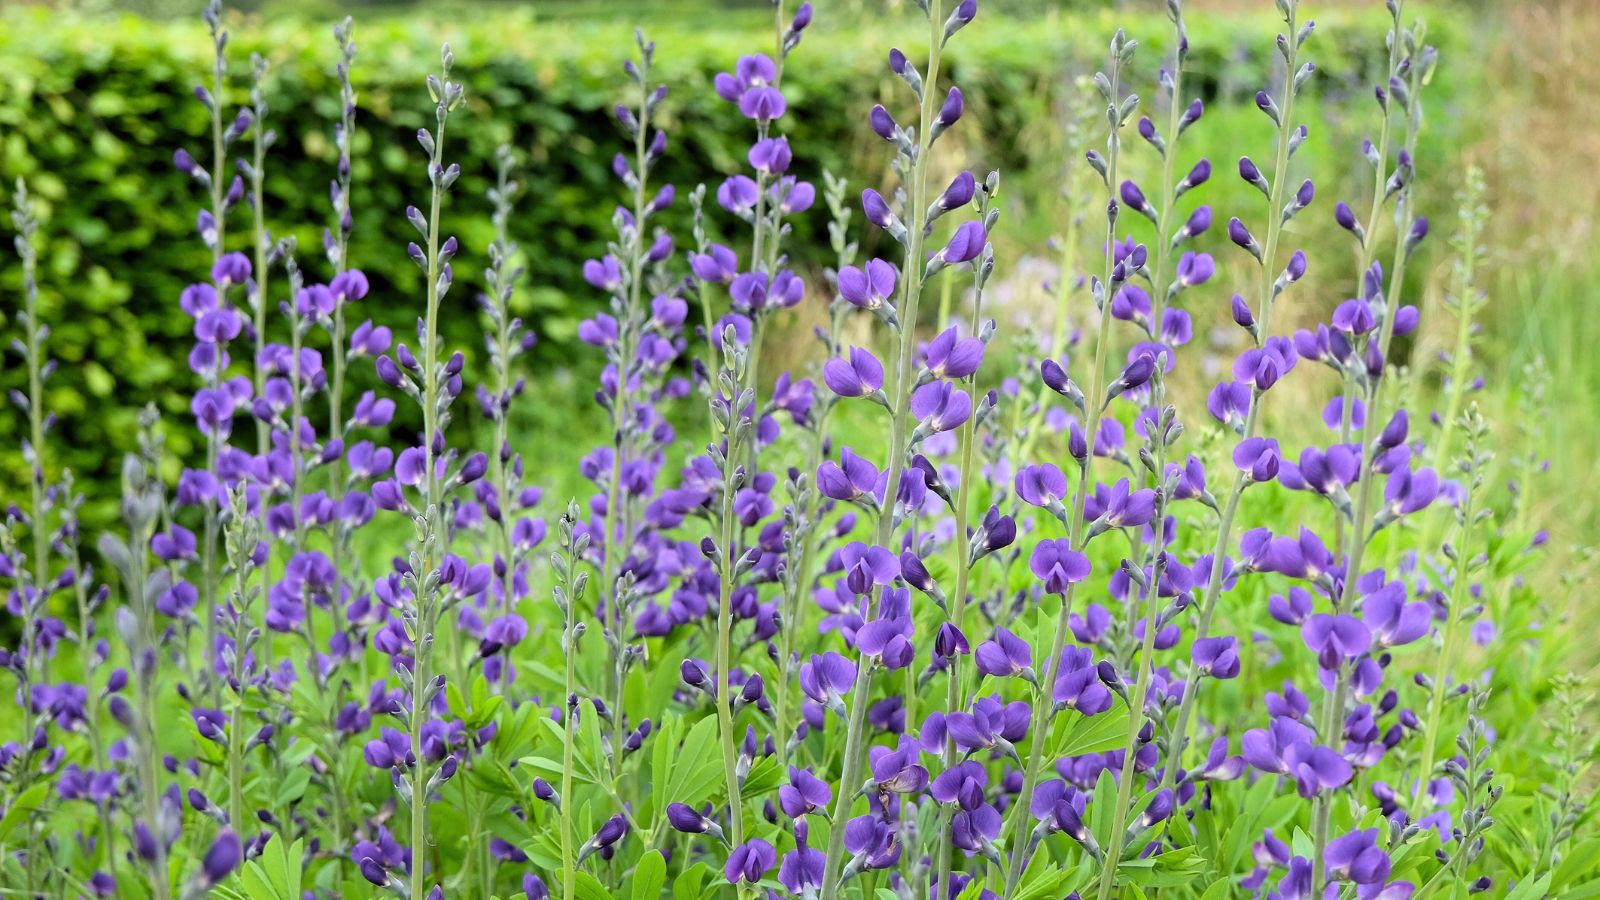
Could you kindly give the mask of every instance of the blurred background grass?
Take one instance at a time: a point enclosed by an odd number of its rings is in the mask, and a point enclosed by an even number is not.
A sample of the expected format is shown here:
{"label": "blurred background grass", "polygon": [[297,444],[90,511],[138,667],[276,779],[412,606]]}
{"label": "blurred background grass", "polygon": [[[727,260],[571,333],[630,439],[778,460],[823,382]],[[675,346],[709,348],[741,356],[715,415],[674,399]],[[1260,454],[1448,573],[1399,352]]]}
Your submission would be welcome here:
{"label": "blurred background grass", "polygon": [[[667,176],[683,189],[737,170],[748,127],[709,91],[710,75],[772,42],[765,0],[544,0],[538,3],[251,0],[231,5],[233,102],[244,102],[250,51],[272,59],[271,123],[282,135],[269,163],[268,220],[278,234],[295,234],[314,274],[331,168],[333,21],[347,13],[357,17],[359,118],[354,262],[375,277],[364,312],[405,332],[418,282],[403,250],[409,231],[398,211],[422,195],[421,158],[410,135],[428,111],[420,87],[441,39],[453,41],[470,100],[453,154],[466,171],[447,214],[465,249],[457,264],[463,306],[447,325],[451,343],[477,351],[480,325],[465,300],[478,288],[489,227],[484,199],[494,145],[508,141],[525,156],[527,189],[512,227],[532,271],[516,302],[542,340],[518,430],[527,448],[552,447],[536,478],[557,498],[581,492],[575,456],[604,427],[588,398],[596,364],[571,335],[598,302],[577,276],[583,258],[602,252],[610,207],[620,196],[605,167],[620,138],[606,112],[625,87],[617,66],[637,22],[658,42],[674,144]],[[179,288],[205,272],[205,251],[191,235],[200,192],[169,164],[176,146],[204,147],[205,112],[186,95],[209,65],[197,0],[137,0],[39,4],[8,0],[0,17],[0,177],[27,177],[44,206],[43,299],[65,370],[50,389],[68,463],[91,485],[90,526],[110,521],[117,459],[134,445],[134,411],[148,401],[163,409],[175,456],[189,453],[185,320],[175,307]],[[1529,420],[1524,367],[1545,359],[1554,383],[1547,425],[1549,472],[1528,488],[1533,520],[1548,525],[1559,560],[1597,538],[1595,441],[1600,438],[1600,322],[1592,311],[1600,246],[1600,127],[1588,105],[1600,92],[1600,5],[1588,0],[1545,0],[1539,3],[1412,0],[1441,56],[1419,154],[1422,200],[1435,232],[1406,292],[1424,307],[1424,330],[1405,347],[1423,391],[1438,386],[1436,355],[1455,326],[1441,304],[1452,261],[1444,239],[1456,226],[1455,194],[1469,165],[1486,171],[1491,210],[1477,397],[1510,445]],[[1087,215],[1091,233],[1100,201],[1061,194],[1068,168],[1083,166],[1063,129],[1117,24],[1143,43],[1133,74],[1149,97],[1169,31],[1157,0],[988,0],[983,23],[956,43],[951,70],[969,94],[969,120],[951,135],[948,157],[980,172],[1002,168],[1005,216],[995,237],[1005,281],[996,295],[1004,325],[1047,328],[1058,312],[1040,304],[1058,252],[1047,245],[1070,217]],[[1312,274],[1283,325],[1322,319],[1353,287],[1353,252],[1330,220],[1334,199],[1364,200],[1369,178],[1356,146],[1377,124],[1369,87],[1379,75],[1387,17],[1378,0],[1305,0],[1321,31],[1311,51],[1321,70],[1304,113],[1314,132],[1295,167],[1318,178],[1318,203],[1294,223],[1293,241],[1311,251]],[[817,21],[786,73],[798,173],[819,180],[822,166],[848,175],[854,188],[888,182],[884,149],[863,126],[871,101],[899,97],[882,78],[882,52],[897,38],[915,43],[905,5],[868,0],[819,0]],[[1211,156],[1219,175],[1202,195],[1218,214],[1260,221],[1259,200],[1231,175],[1239,152],[1265,153],[1269,131],[1249,99],[1275,73],[1271,0],[1190,0],[1193,87],[1207,99],[1208,115],[1184,147],[1188,157]],[[1218,280],[1195,296],[1199,368],[1215,366],[1233,346],[1207,329],[1253,274],[1216,228],[1201,244],[1223,263]],[[798,228],[792,257],[821,293],[826,213],[818,206]],[[14,333],[20,274],[10,253],[0,260],[0,333]],[[21,496],[23,467],[13,437],[0,442],[0,486],[8,500]],[[772,369],[805,363],[809,342],[782,338],[766,353]],[[1332,389],[1323,379],[1294,379],[1318,406]],[[0,386],[13,388],[24,375],[7,355]],[[19,434],[13,409],[5,410],[0,435]],[[679,244],[687,240],[686,205],[679,195]],[[1135,178],[1152,154],[1131,150]],[[1309,418],[1283,403],[1284,420]]]}

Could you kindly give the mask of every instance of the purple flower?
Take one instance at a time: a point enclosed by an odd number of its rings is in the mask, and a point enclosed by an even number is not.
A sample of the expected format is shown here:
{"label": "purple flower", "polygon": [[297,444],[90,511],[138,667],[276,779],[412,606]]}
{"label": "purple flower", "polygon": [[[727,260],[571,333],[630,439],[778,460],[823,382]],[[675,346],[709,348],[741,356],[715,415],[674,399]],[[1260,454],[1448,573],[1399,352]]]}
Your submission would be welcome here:
{"label": "purple flower", "polygon": [[876,310],[888,304],[893,296],[898,274],[894,266],[886,261],[874,258],[868,261],[864,270],[853,266],[845,266],[838,272],[838,289],[841,297],[853,305],[866,310]]}
{"label": "purple flower", "polygon": [[1386,882],[1391,870],[1391,858],[1378,845],[1379,828],[1371,828],[1354,832],[1334,839],[1327,844],[1326,863],[1328,874],[1362,885],[1381,885]]}
{"label": "purple flower", "polygon": [[937,336],[924,350],[924,362],[929,372],[939,379],[963,379],[976,372],[983,360],[985,346],[982,340],[973,337],[959,338],[956,327],[952,326]]}
{"label": "purple flower", "polygon": [[870,494],[874,489],[879,479],[879,472],[872,463],[854,453],[849,447],[841,449],[839,464],[825,460],[819,467],[817,474],[818,487],[823,496],[842,501],[851,501]]}
{"label": "purple flower", "polygon": [[739,105],[741,113],[752,120],[767,121],[781,117],[786,110],[786,102],[781,92],[772,84],[777,74],[776,66],[771,58],[759,53],[740,58],[733,73],[719,73],[714,79],[714,88],[720,97]]}
{"label": "purple flower", "polygon": [[[734,251],[720,244],[713,244],[707,249],[711,252],[704,254],[691,254],[689,258],[690,265],[696,277],[706,282],[725,284],[731,283],[737,274],[738,261]],[[614,341],[615,329],[614,323],[610,331]]]}
{"label": "purple flower", "polygon": [[1426,635],[1433,621],[1432,607],[1425,601],[1406,603],[1406,588],[1404,582],[1392,581],[1363,597],[1360,604],[1361,618],[1371,632],[1376,646],[1384,649],[1413,642]]}
{"label": "purple flower", "polygon": [[1154,516],[1156,498],[1155,491],[1150,489],[1131,490],[1127,479],[1121,479],[1111,487],[1104,502],[1103,511],[1097,519],[1097,528],[1137,527],[1148,524]]}
{"label": "purple flower", "polygon": [[1089,650],[1077,647],[1065,647],[1062,652],[1056,669],[1057,673],[1052,689],[1052,700],[1061,707],[1072,709],[1085,716],[1097,715],[1110,709],[1113,701],[1111,692],[1105,684]]}
{"label": "purple flower", "polygon": [[899,749],[892,750],[886,747],[876,746],[871,749],[870,762],[874,785],[880,793],[892,793],[913,794],[921,792],[929,784],[929,774],[926,768],[918,764],[920,748],[916,740],[907,738]]}
{"label": "purple flower", "polygon": [[1045,539],[1035,546],[1030,558],[1030,570],[1044,582],[1046,591],[1059,594],[1064,593],[1068,586],[1086,579],[1091,574],[1091,566],[1087,557],[1083,554],[1072,550],[1070,542],[1065,539]]}
{"label": "purple flower", "polygon": [[218,884],[230,875],[243,859],[243,848],[238,836],[229,828],[224,827],[205,854],[201,864],[201,880],[204,885],[209,886]]}
{"label": "purple flower", "polygon": [[784,856],[779,872],[779,881],[791,893],[802,896],[808,896],[820,889],[824,876],[826,856],[822,851],[809,848],[802,841],[797,848]]}
{"label": "purple flower", "polygon": [[867,623],[857,630],[855,640],[856,648],[863,656],[878,659],[888,670],[903,668],[915,659],[915,649],[911,643],[913,628],[911,619],[910,615],[880,618]]}
{"label": "purple flower", "polygon": [[727,211],[736,215],[746,215],[759,201],[759,189],[755,181],[744,175],[734,175],[725,180],[718,188],[717,195],[718,204]]}
{"label": "purple flower", "polygon": [[1279,446],[1275,438],[1251,437],[1240,442],[1233,451],[1232,458],[1236,466],[1253,482],[1271,481],[1278,473],[1280,466]]}
{"label": "purple flower", "polygon": [[1338,788],[1349,782],[1353,770],[1344,758],[1332,750],[1314,743],[1312,729],[1293,719],[1279,717],[1273,719],[1268,729],[1251,729],[1242,738],[1242,758],[1250,765],[1262,771],[1294,777],[1301,796],[1308,798],[1323,790]]}
{"label": "purple flower", "polygon": [[1399,468],[1391,475],[1385,485],[1385,498],[1390,518],[1412,514],[1428,507],[1439,494],[1440,486],[1437,474],[1430,468],[1421,468],[1414,472],[1407,468]]}
{"label": "purple flower", "polygon": [[1353,658],[1367,652],[1372,643],[1372,633],[1361,620],[1348,614],[1336,614],[1320,613],[1310,616],[1302,626],[1302,637],[1306,645],[1318,654],[1319,663],[1323,668],[1331,670],[1337,668],[1344,660]]}
{"label": "purple flower", "polygon": [[1230,636],[1210,637],[1196,640],[1192,649],[1192,662],[1196,670],[1204,674],[1220,679],[1230,679],[1238,675],[1240,668],[1236,638]]}
{"label": "purple flower", "polygon": [[958,87],[952,86],[949,90],[945,99],[937,115],[933,126],[935,134],[949,128],[960,119],[964,111],[964,96]]}
{"label": "purple flower", "polygon": [[809,661],[801,665],[799,675],[799,685],[808,698],[843,714],[843,696],[852,690],[858,667],[854,663],[837,653],[830,651],[821,655],[813,655]]}
{"label": "purple flower", "polygon": [[724,874],[729,882],[735,884],[742,882],[754,884],[760,881],[777,862],[776,851],[768,841],[757,838],[733,849],[730,853],[724,869]]}
{"label": "purple flower", "polygon": [[957,428],[967,420],[971,412],[971,399],[966,392],[956,388],[949,381],[933,381],[915,390],[911,398],[910,409],[913,416],[921,423],[919,427],[929,434],[935,434]]}
{"label": "purple flower", "polygon": [[813,774],[810,769],[800,769],[790,766],[789,784],[778,787],[778,804],[785,815],[793,819],[797,819],[814,811],[827,809],[832,800],[832,791],[830,785]]}
{"label": "purple flower", "polygon": [[1019,469],[1014,479],[1014,487],[1019,497],[1025,502],[1031,505],[1044,508],[1057,508],[1067,495],[1068,485],[1066,476],[1058,467],[1051,463],[1044,463]]}
{"label": "purple flower", "polygon": [[999,628],[994,638],[979,645],[974,655],[974,660],[980,675],[1003,677],[1013,677],[1030,672],[1032,651],[1028,643],[1004,628]]}
{"label": "purple flower", "polygon": [[1217,421],[1242,430],[1252,404],[1250,386],[1241,382],[1221,382],[1214,387],[1208,396],[1207,409]]}
{"label": "purple flower", "polygon": [[1219,736],[1213,742],[1209,750],[1205,761],[1194,775],[1201,780],[1224,781],[1236,779],[1241,775],[1246,765],[1241,756],[1228,756],[1228,738]]}
{"label": "purple flower", "polygon": [[757,171],[766,175],[780,175],[786,171],[792,159],[792,154],[786,137],[767,138],[757,141],[751,148],[747,156],[749,164]]}
{"label": "purple flower", "polygon": [[1176,274],[1176,283],[1186,288],[1200,285],[1210,280],[1215,271],[1215,263],[1211,254],[1187,252],[1180,259]]}
{"label": "purple flower", "polygon": [[946,264],[957,264],[970,261],[982,254],[987,238],[986,230],[982,222],[973,220],[961,224],[943,249],[935,255],[935,259]]}
{"label": "purple flower", "polygon": [[853,819],[845,824],[844,841],[846,850],[857,858],[862,866],[869,869],[879,869],[890,868],[898,864],[901,852],[897,834],[891,824],[870,813]]}
{"label": "purple flower", "polygon": [[884,370],[881,362],[868,351],[857,347],[852,347],[849,352],[849,359],[832,358],[824,365],[823,376],[824,383],[836,394],[842,397],[867,397],[881,391],[884,380]]}

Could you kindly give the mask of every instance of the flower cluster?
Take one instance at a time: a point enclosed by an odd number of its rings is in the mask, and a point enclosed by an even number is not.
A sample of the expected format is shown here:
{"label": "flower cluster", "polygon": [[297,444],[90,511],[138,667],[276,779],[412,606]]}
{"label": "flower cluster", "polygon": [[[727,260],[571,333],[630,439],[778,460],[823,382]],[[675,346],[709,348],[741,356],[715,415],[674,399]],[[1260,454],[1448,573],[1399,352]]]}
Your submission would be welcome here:
{"label": "flower cluster", "polygon": [[[1500,491],[1492,428],[1472,402],[1483,183],[1466,177],[1450,298],[1456,336],[1437,397],[1401,375],[1422,315],[1411,297],[1430,229],[1416,194],[1423,98],[1437,55],[1391,0],[1385,81],[1375,89],[1377,136],[1360,146],[1371,188],[1325,217],[1354,240],[1354,270],[1321,280],[1341,257],[1308,243],[1320,198],[1304,169],[1316,33],[1299,0],[1278,0],[1280,79],[1254,96],[1271,142],[1236,164],[1249,201],[1227,215],[1192,130],[1211,127],[1191,73],[1183,3],[1167,0],[1168,53],[1151,79],[1136,41],[1116,30],[1088,101],[1103,111],[1103,140],[1071,128],[1084,160],[1067,195],[1105,221],[1087,237],[1074,210],[1051,283],[1057,319],[1013,337],[995,317],[1003,196],[1000,173],[974,171],[955,136],[983,118],[951,75],[948,54],[978,17],[977,0],[915,0],[915,43],[888,51],[882,104],[860,112],[888,166],[858,186],[812,167],[801,143],[804,95],[787,85],[815,12],[775,0],[771,44],[730,62],[712,84],[746,150],[734,169],[682,193],[663,182],[673,105],[642,32],[624,68],[613,236],[580,269],[595,294],[579,327],[601,432],[549,434],[527,424],[519,399],[561,390],[524,366],[538,335],[516,231],[520,159],[503,147],[493,173],[464,173],[446,154],[473,107],[444,45],[419,142],[428,192],[407,209],[420,288],[373,284],[351,258],[357,110],[354,24],[336,26],[340,118],[321,262],[303,261],[267,196],[273,71],[255,58],[247,106],[232,110],[222,9],[207,7],[214,67],[196,96],[211,117],[210,153],[174,155],[207,197],[195,221],[211,267],[176,300],[194,339],[186,373],[195,458],[175,459],[153,409],[123,467],[122,528],[83,553],[73,482],[49,458],[48,337],[34,275],[43,228],[22,184],[12,214],[25,278],[20,322],[30,491],[0,526],[0,578],[12,618],[0,666],[15,683],[18,728],[0,749],[0,879],[28,896],[593,897],[1006,898],[1175,895],[1398,898],[1504,889],[1555,895],[1584,879],[1582,696],[1562,679],[1548,810],[1522,797],[1518,840],[1487,841],[1509,780],[1496,773],[1495,667],[1532,659],[1545,634],[1508,612],[1533,592],[1517,574],[1545,543],[1520,497],[1537,449],[1517,456],[1516,489]],[[446,203],[463,176],[489,181],[488,268],[460,276],[475,287],[485,366],[446,346],[440,322],[475,308],[461,298]],[[570,463],[583,490],[547,524],[540,501]],[[827,213],[827,248],[796,241],[796,222]],[[787,347],[810,318],[816,352]]]}

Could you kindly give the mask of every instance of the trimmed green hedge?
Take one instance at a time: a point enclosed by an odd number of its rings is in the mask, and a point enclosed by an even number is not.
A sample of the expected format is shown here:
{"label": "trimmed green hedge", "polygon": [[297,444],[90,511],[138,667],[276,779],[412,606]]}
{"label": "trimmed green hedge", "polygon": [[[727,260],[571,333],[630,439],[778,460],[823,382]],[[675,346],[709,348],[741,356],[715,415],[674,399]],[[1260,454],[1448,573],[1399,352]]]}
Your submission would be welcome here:
{"label": "trimmed green hedge", "polygon": [[[42,295],[63,370],[51,384],[49,403],[63,419],[57,444],[83,480],[114,478],[120,451],[132,446],[137,408],[153,400],[173,423],[169,447],[187,454],[188,320],[176,307],[179,291],[207,271],[208,254],[192,234],[203,191],[171,165],[173,150],[184,145],[208,165],[207,113],[189,94],[208,70],[209,45],[198,23],[156,23],[134,18],[86,19],[34,9],[0,15],[0,178],[25,177],[43,206]],[[518,302],[543,342],[532,365],[543,372],[571,362],[575,324],[593,308],[593,292],[580,282],[580,262],[602,250],[618,191],[608,164],[622,137],[608,113],[626,85],[618,63],[631,49],[630,30],[617,26],[538,23],[530,15],[497,11],[474,20],[437,23],[408,17],[358,23],[353,263],[371,276],[372,292],[361,311],[406,333],[421,279],[404,252],[413,232],[400,211],[426,194],[415,131],[430,113],[421,78],[436,67],[440,40],[453,43],[468,107],[454,118],[447,156],[464,170],[446,213],[447,228],[459,236],[457,308],[444,322],[450,344],[474,351],[481,346],[474,297],[491,235],[485,193],[497,144],[510,141],[527,161],[513,234],[527,252],[530,279]],[[967,94],[970,120],[959,131],[976,169],[1059,171],[1064,164],[1045,143],[1020,140],[1079,73],[1092,71],[1115,24],[1158,37],[1139,56],[1151,75],[1168,29],[1164,19],[1101,14],[1015,22],[993,17],[951,45],[950,70]],[[328,23],[233,20],[231,105],[246,100],[250,53],[271,59],[270,124],[280,135],[268,165],[267,220],[274,233],[298,236],[302,263],[314,279],[325,269],[319,247],[335,153],[329,135],[339,107],[331,68],[336,51]],[[819,178],[821,168],[882,178],[886,156],[864,125],[865,112],[880,96],[896,100],[882,78],[886,34],[916,39],[910,23],[831,21],[824,10],[785,73],[791,113],[781,124],[796,148],[798,174]],[[770,46],[770,31],[688,24],[657,30],[659,74],[672,87],[665,121],[672,140],[664,175],[684,189],[738,168],[752,128],[710,89],[710,78],[745,52]],[[1193,86],[1210,104],[1237,107],[1270,78],[1275,22],[1266,4],[1252,17],[1198,16],[1191,35]],[[1326,76],[1314,82],[1325,96],[1363,93],[1382,51],[1383,14],[1338,14],[1320,22],[1316,58]],[[12,333],[21,273],[10,253],[0,257],[1,331]],[[9,438],[0,449],[0,485],[21,486],[20,458]],[[231,249],[245,248],[248,213],[237,212],[228,225]],[[799,224],[801,243],[824,236],[821,208]],[[0,388],[17,387],[25,376],[7,355]],[[0,416],[0,435],[18,434],[14,409]],[[1044,235],[998,237],[1037,247]]]}

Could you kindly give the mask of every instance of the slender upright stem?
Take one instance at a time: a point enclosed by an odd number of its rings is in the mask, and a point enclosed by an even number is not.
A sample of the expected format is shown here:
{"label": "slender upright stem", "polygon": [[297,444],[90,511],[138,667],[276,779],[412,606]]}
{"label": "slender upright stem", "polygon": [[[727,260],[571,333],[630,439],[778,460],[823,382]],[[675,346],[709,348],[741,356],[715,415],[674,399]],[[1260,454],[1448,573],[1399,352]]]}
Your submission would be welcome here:
{"label": "slender upright stem", "polygon": [[[915,373],[915,335],[924,277],[924,228],[922,218],[927,207],[929,173],[927,162],[936,110],[935,105],[942,50],[943,0],[929,0],[927,15],[929,26],[929,58],[920,105],[917,157],[911,163],[910,181],[912,189],[907,212],[908,241],[899,307],[900,335],[895,368],[894,395],[884,505],[877,522],[876,544],[889,547],[893,531],[893,511],[904,470],[908,434],[906,424]],[[863,764],[863,730],[874,660],[860,659],[850,701],[850,716],[844,751],[843,768],[835,803],[823,871],[822,900],[835,900],[839,892],[838,875],[842,861],[845,824]]]}
{"label": "slender upright stem", "polygon": [[[423,900],[427,892],[427,831],[428,775],[422,733],[430,712],[428,702],[435,628],[440,618],[438,587],[424,589],[423,574],[433,572],[439,563],[438,552],[447,528],[443,507],[442,485],[437,472],[433,441],[440,432],[440,376],[438,321],[442,265],[439,254],[441,205],[445,189],[443,159],[451,85],[446,79],[440,99],[429,167],[431,192],[426,254],[427,269],[426,312],[423,339],[424,388],[421,399],[424,414],[423,447],[427,498],[423,542],[423,568],[416,578],[417,586],[410,721],[411,752],[415,760],[411,768],[411,900]],[[448,78],[448,60],[444,72]]]}
{"label": "slender upright stem", "polygon": [[[255,362],[254,369],[255,397],[265,396],[266,368],[260,364],[266,342],[266,316],[268,305],[269,264],[268,260],[271,238],[266,229],[264,211],[264,168],[267,148],[265,118],[265,107],[258,96],[252,128],[252,162],[250,174],[253,235],[253,271],[255,282],[253,312]],[[257,455],[265,455],[270,448],[270,427],[265,419],[256,418]],[[262,91],[262,80],[266,71],[266,62],[258,57],[256,64],[256,91]]]}
{"label": "slender upright stem", "polygon": [[[1109,214],[1104,262],[1105,308],[1101,310],[1091,374],[1085,436],[1088,449],[1079,466],[1079,482],[1067,523],[1069,547],[1080,552],[1086,542],[1085,513],[1094,482],[1094,443],[1107,406],[1102,401],[1107,389],[1106,366],[1110,336],[1111,273],[1115,264],[1115,199],[1120,157],[1120,124],[1112,124],[1108,137],[1106,182]],[[1023,786],[1016,803],[1011,806],[1004,833],[1010,851],[1004,898],[1013,895],[1025,867],[1024,826],[1046,755],[1046,743],[1054,710],[1051,689],[1055,674],[1054,669],[1067,639],[1076,584],[1066,585],[1050,645],[1046,653],[1034,652],[1041,670],[1029,721],[1030,747],[1025,761]],[[1112,59],[1109,107],[1115,110],[1120,84],[1120,60]]]}
{"label": "slender upright stem", "polygon": [[[1257,347],[1262,346],[1271,334],[1270,324],[1275,292],[1276,263],[1284,221],[1282,212],[1287,185],[1290,140],[1295,130],[1293,115],[1297,93],[1294,82],[1298,68],[1298,6],[1292,3],[1287,6],[1286,33],[1288,37],[1284,87],[1272,184],[1267,205],[1267,226],[1260,264],[1262,271],[1256,337]],[[1195,641],[1208,638],[1227,568],[1223,563],[1232,540],[1237,511],[1243,491],[1251,484],[1245,473],[1240,472],[1225,505],[1212,553],[1210,575],[1201,603]],[[1173,786],[1189,741],[1200,684],[1197,680],[1184,691],[1161,788]],[[1252,395],[1243,435],[1245,439],[1256,436],[1260,426],[1262,393],[1256,389]]]}
{"label": "slender upright stem", "polygon": [[[226,68],[223,42],[217,40],[211,96],[211,123],[213,158],[210,174],[212,213],[214,220],[213,264],[220,260],[225,251],[226,215],[227,211],[225,177],[227,166],[227,147],[222,119],[224,79]],[[205,503],[203,519],[202,576],[200,607],[206,621],[205,644],[199,659],[208,661],[216,648],[218,627],[217,604],[218,587],[217,548],[219,537],[219,517],[216,501]],[[220,455],[222,436],[218,427],[207,431],[206,471],[215,473]],[[220,345],[215,348],[216,362],[208,376],[210,388],[221,382],[223,356]],[[208,678],[210,696],[214,703],[219,697],[219,679]],[[213,24],[213,38],[219,33],[219,26]],[[262,269],[254,273],[260,278]]]}
{"label": "slender upright stem", "polygon": [[563,900],[576,898],[576,871],[573,826],[571,816],[574,762],[575,726],[572,713],[576,710],[569,700],[576,695],[576,642],[573,636],[575,631],[577,597],[568,597],[564,628],[568,643],[565,654],[564,693],[562,702],[567,713],[563,721],[563,763],[561,780],[560,835],[562,862]]}
{"label": "slender upright stem", "polygon": [[1468,489],[1461,511],[1460,544],[1456,549],[1455,566],[1441,648],[1435,663],[1422,741],[1422,756],[1417,770],[1412,800],[1413,817],[1419,809],[1434,769],[1437,740],[1442,719],[1442,708],[1447,694],[1445,683],[1452,670],[1458,650],[1459,634],[1463,608],[1470,602],[1469,578],[1475,491]]}
{"label": "slender upright stem", "polygon": [[[614,402],[612,467],[605,510],[606,536],[603,548],[603,578],[601,590],[609,592],[607,610],[619,642],[622,632],[620,578],[622,565],[632,542],[631,505],[621,491],[623,459],[629,443],[630,400],[627,386],[635,352],[635,333],[631,315],[619,315],[618,349],[616,357],[617,395]],[[650,120],[649,88],[647,81],[650,61],[646,60],[639,76],[640,95],[634,145],[633,227],[635,231],[629,259],[628,311],[638,310],[642,299],[648,172],[648,131]],[[624,724],[623,703],[625,676],[620,656],[613,667],[612,754],[613,776],[619,775]]]}
{"label": "slender upright stem", "polygon": [[[959,629],[965,621],[972,568],[968,544],[968,518],[970,511],[975,450],[978,439],[976,416],[970,416],[959,430],[961,450],[955,512],[956,525],[952,545],[956,575],[955,591],[948,621]],[[953,845],[946,835],[953,812],[949,804],[942,804],[939,821],[938,883],[947,894],[952,862]],[[958,655],[948,659],[948,674],[945,713],[957,712],[964,707],[963,684]],[[981,324],[982,298],[981,282],[975,274],[974,301],[969,325],[971,333],[977,335]],[[947,735],[944,760],[956,760],[957,749],[953,738]],[[970,382],[976,395],[977,378],[975,373]],[[947,278],[943,287],[948,288],[954,281]],[[913,692],[908,690],[907,697],[914,696]],[[916,721],[909,714],[908,721]]]}
{"label": "slender upright stem", "polygon": [[[1152,405],[1156,411],[1156,421],[1150,430],[1155,444],[1154,482],[1157,493],[1153,526],[1156,537],[1150,552],[1153,557],[1144,613],[1144,633],[1139,651],[1135,688],[1132,700],[1112,827],[1099,885],[1099,900],[1109,900],[1125,845],[1127,817],[1131,812],[1132,788],[1137,772],[1136,760],[1138,737],[1145,720],[1144,711],[1154,673],[1154,642],[1159,629],[1157,621],[1161,585],[1166,561],[1161,539],[1168,502],[1165,478],[1168,438],[1165,422],[1165,368],[1158,363],[1151,380]],[[1150,326],[1153,340],[1160,340],[1169,288],[1169,273],[1173,247],[1171,228],[1176,212],[1177,188],[1175,164],[1179,145],[1184,50],[1179,50],[1173,69],[1167,133],[1170,144],[1164,149],[1159,210],[1156,225],[1154,270],[1152,276],[1152,309]],[[1134,563],[1144,566],[1140,552],[1135,552]],[[1180,48],[1184,37],[1179,22]]]}
{"label": "slender upright stem", "polygon": [[[1335,613],[1352,608],[1355,592],[1361,579],[1363,558],[1374,533],[1372,527],[1373,501],[1377,491],[1378,474],[1372,458],[1374,438],[1381,416],[1378,406],[1383,382],[1379,375],[1368,376],[1366,388],[1366,414],[1359,445],[1363,469],[1358,488],[1351,529],[1351,543],[1342,591],[1334,599]],[[1408,187],[1402,187],[1398,201],[1397,228],[1388,294],[1385,303],[1388,313],[1384,316],[1377,338],[1378,358],[1386,360],[1401,300],[1409,254],[1408,237],[1412,222],[1408,199]],[[1312,876],[1315,891],[1320,892],[1326,877],[1324,862],[1331,816],[1332,792],[1321,792],[1314,798],[1313,827],[1314,858]],[[1336,676],[1335,690],[1326,695],[1319,719],[1321,728],[1319,739],[1329,741],[1335,737],[1345,700],[1348,666],[1341,666]],[[1408,149],[1414,149],[1418,100],[1421,86],[1413,68],[1408,122],[1413,123],[1408,133]],[[1397,44],[1400,39],[1397,16],[1394,40]]]}

